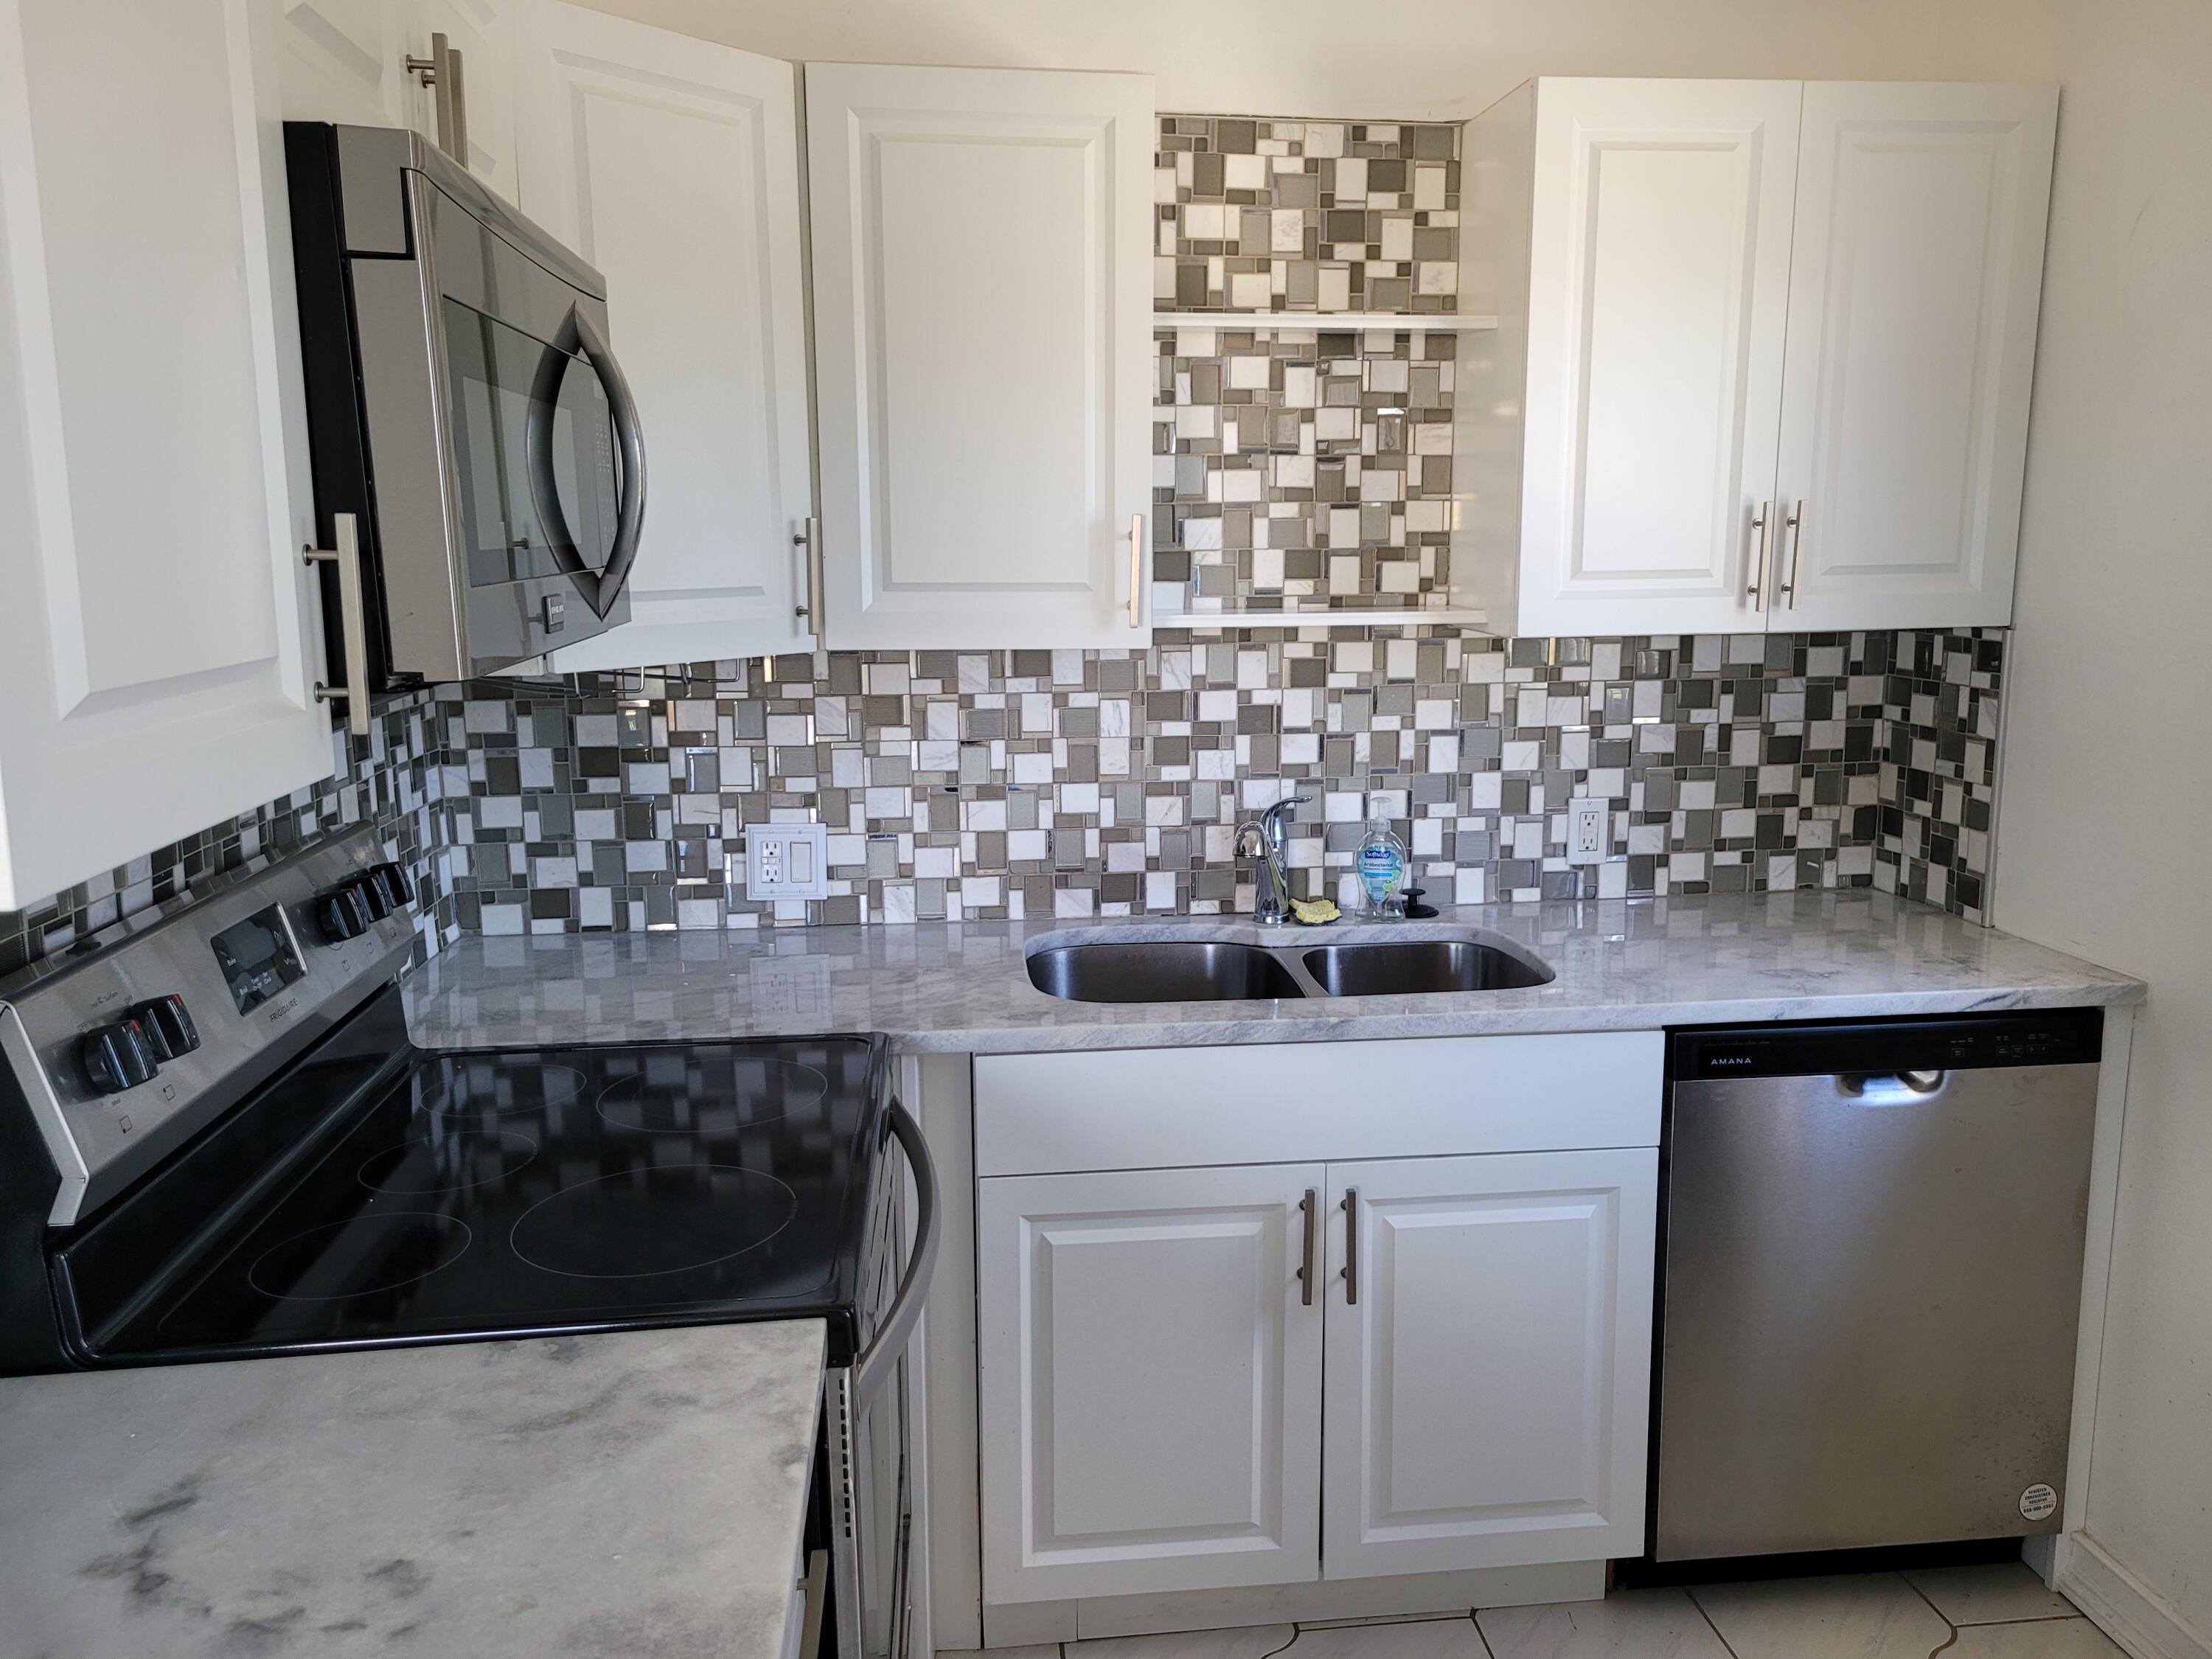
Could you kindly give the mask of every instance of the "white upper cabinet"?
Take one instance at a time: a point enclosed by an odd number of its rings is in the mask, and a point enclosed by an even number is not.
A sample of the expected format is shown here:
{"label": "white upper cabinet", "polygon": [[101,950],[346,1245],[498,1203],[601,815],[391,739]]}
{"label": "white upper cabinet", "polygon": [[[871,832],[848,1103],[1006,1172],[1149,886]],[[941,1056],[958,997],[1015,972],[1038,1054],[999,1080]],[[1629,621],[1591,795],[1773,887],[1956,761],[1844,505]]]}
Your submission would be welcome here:
{"label": "white upper cabinet", "polygon": [[1524,85],[1467,129],[1468,306],[1500,314],[1497,333],[1461,335],[1461,516],[1454,559],[1468,561],[1496,632],[1554,635],[1992,625],[2008,621],[2055,109],[2052,88],[1970,85],[1547,79]]}
{"label": "white upper cabinet", "polygon": [[280,15],[272,0],[172,0],[161,5],[21,0],[0,13],[0,910],[19,907],[330,775],[335,760],[329,713],[312,696],[318,669],[312,578],[300,555],[313,528],[304,473],[305,442],[278,102]]}
{"label": "white upper cabinet", "polygon": [[809,64],[806,87],[827,637],[837,647],[1129,647],[1149,641],[1152,86],[1143,76]]}
{"label": "white upper cabinet", "polygon": [[1323,1552],[1327,1577],[1343,1578],[1597,1559],[1638,1554],[1643,1548],[1657,1152],[1632,1148],[1331,1164],[1329,1173],[1331,1254],[1327,1333]]}
{"label": "white upper cabinet", "polygon": [[[1469,126],[1467,240],[1482,246],[1481,269],[1498,283],[1499,337],[1462,337],[1473,380],[1458,394],[1478,422],[1502,407],[1524,410],[1522,443],[1489,452],[1474,461],[1477,583],[1494,629],[1540,635],[1735,631],[1760,625],[1747,592],[1749,524],[1757,503],[1771,494],[1777,450],[1800,90],[1797,82],[1611,80],[1541,80]],[[1492,297],[1476,294],[1469,307],[1486,312]]]}
{"label": "white upper cabinet", "polygon": [[1293,1165],[1040,1176],[981,1182],[977,1226],[984,1594],[992,1603],[1308,1582],[1318,1575],[1322,1310],[1299,1275],[1309,1259],[1306,1197],[1319,1204],[1324,1167]]}
{"label": "white upper cabinet", "polygon": [[2047,86],[1815,82],[1805,86],[1782,417],[1772,627],[1808,630],[2002,625],[2010,610],[2056,115],[2057,89]]}
{"label": "white upper cabinet", "polygon": [[522,210],[577,250],[606,277],[611,342],[641,405],[649,486],[643,536],[629,589],[634,620],[620,629],[552,654],[551,666],[564,672],[734,658],[807,648],[803,550],[793,544],[813,511],[794,66],[550,0],[530,6],[517,81]]}

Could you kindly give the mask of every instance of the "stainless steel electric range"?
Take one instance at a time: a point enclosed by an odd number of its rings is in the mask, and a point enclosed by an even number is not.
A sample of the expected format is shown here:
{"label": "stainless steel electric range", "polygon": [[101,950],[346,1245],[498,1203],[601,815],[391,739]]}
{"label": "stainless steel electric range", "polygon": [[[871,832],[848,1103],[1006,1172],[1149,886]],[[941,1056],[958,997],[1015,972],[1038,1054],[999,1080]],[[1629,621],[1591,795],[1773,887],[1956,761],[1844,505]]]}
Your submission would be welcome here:
{"label": "stainless steel electric range", "polygon": [[830,1363],[811,1540],[826,1557],[821,1649],[842,1659],[900,1659],[906,1649],[913,1502],[905,1456],[918,1387],[905,1357],[937,1246],[935,1182],[919,1129],[893,1097],[884,1040],[863,1036],[434,1052],[410,1045],[398,981],[414,939],[406,876],[358,831],[283,862],[219,879],[98,951],[35,967],[0,990],[0,1375],[798,1316],[826,1321]]}

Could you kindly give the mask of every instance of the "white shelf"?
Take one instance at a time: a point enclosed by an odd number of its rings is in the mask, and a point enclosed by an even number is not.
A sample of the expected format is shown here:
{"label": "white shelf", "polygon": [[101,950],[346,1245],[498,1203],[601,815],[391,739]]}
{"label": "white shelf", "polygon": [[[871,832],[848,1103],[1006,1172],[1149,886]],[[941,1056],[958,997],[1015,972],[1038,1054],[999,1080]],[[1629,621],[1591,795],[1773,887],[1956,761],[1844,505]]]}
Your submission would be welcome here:
{"label": "white shelf", "polygon": [[1498,325],[1496,316],[1461,313],[1398,313],[1304,312],[1260,313],[1159,311],[1154,313],[1154,329],[1207,328],[1236,331],[1271,332],[1289,331],[1451,332],[1493,330]]}
{"label": "white shelf", "polygon": [[1155,613],[1152,621],[1155,627],[1181,629],[1343,629],[1372,627],[1440,626],[1487,629],[1487,612],[1479,609],[1374,609],[1295,611],[1234,610]]}

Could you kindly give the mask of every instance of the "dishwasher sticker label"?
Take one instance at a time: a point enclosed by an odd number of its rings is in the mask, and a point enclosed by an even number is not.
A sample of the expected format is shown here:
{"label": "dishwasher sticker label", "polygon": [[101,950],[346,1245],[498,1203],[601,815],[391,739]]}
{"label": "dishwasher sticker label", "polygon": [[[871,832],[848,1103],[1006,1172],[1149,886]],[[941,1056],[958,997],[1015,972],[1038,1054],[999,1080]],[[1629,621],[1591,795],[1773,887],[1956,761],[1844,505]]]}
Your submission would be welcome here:
{"label": "dishwasher sticker label", "polygon": [[2036,1483],[2027,1487],[2021,1495],[2018,1506],[2021,1514],[2027,1522],[2039,1523],[2051,1518],[2057,1510],[2058,1497],[2053,1487],[2046,1483]]}

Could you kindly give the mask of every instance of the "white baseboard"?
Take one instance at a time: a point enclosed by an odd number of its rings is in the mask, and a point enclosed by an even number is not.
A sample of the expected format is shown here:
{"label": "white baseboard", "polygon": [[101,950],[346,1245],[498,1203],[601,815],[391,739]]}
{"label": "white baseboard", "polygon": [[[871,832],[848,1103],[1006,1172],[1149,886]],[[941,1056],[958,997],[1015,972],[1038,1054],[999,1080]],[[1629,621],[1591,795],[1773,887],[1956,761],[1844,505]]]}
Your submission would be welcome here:
{"label": "white baseboard", "polygon": [[2135,1659],[2212,1659],[2212,1638],[2190,1626],[2181,1614],[2087,1534],[2075,1531],[2056,1539],[2054,1585]]}

